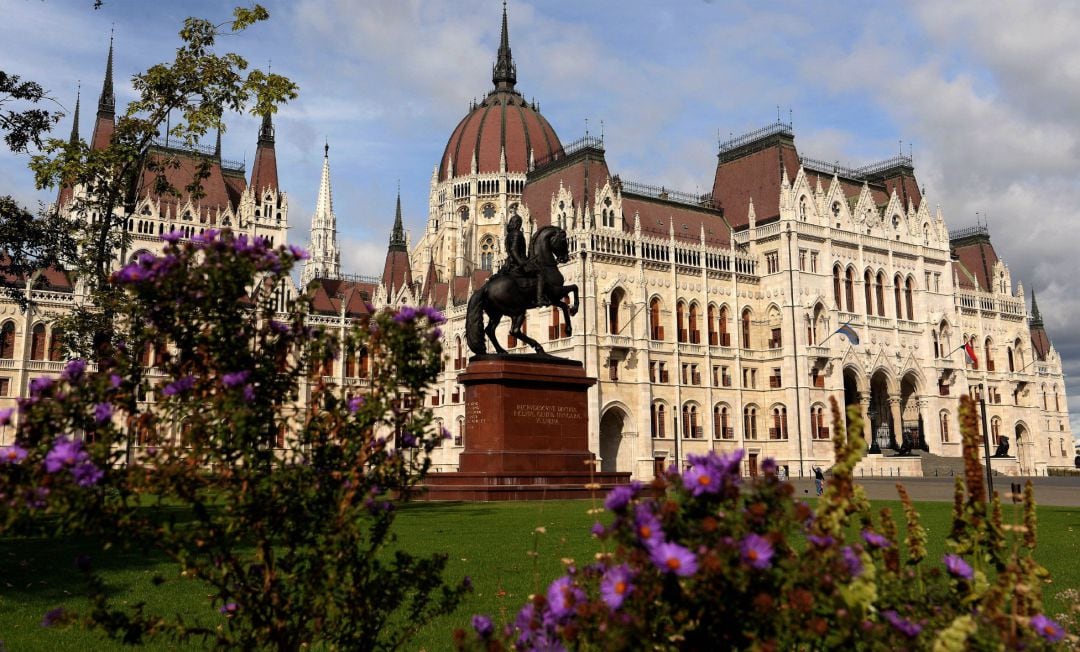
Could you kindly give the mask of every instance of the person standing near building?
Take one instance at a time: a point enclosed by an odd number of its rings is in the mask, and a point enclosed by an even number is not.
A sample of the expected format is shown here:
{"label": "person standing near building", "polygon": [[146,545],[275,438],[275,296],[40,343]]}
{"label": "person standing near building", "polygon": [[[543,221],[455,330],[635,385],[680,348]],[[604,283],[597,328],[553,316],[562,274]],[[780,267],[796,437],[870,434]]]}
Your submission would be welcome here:
{"label": "person standing near building", "polygon": [[813,470],[814,470],[814,475],[815,487],[817,496],[823,495],[824,483],[824,475],[820,466],[815,466]]}

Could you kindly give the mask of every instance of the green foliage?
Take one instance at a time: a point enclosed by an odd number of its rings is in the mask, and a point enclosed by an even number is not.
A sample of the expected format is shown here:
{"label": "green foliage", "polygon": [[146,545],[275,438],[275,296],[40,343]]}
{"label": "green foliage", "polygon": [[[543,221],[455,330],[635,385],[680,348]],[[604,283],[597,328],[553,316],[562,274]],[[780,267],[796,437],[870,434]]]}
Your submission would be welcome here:
{"label": "green foliage", "polygon": [[[111,281],[129,296],[119,317],[130,325],[131,338],[99,358],[96,370],[80,360],[70,363],[60,383],[39,383],[20,406],[16,441],[0,471],[0,533],[75,534],[98,537],[108,545],[156,549],[178,565],[180,575],[211,587],[206,612],[219,611],[219,627],[193,623],[178,615],[118,605],[90,559],[82,560],[92,607],[86,613],[51,615],[55,623],[77,622],[131,644],[161,637],[223,648],[294,650],[306,645],[346,649],[392,649],[402,645],[426,619],[454,608],[466,588],[443,583],[446,555],[418,557],[394,547],[393,523],[398,502],[409,497],[431,463],[428,455],[445,434],[431,432],[431,413],[419,405],[441,362],[437,310],[382,311],[341,340],[307,325],[303,298],[285,320],[275,310],[274,294],[302,250],[269,247],[263,240],[210,232],[188,244],[171,234],[162,257],[146,256],[117,272]],[[344,347],[368,351],[372,368],[363,396],[349,396],[323,382],[320,369]],[[129,353],[158,348],[156,367],[148,374]]]}

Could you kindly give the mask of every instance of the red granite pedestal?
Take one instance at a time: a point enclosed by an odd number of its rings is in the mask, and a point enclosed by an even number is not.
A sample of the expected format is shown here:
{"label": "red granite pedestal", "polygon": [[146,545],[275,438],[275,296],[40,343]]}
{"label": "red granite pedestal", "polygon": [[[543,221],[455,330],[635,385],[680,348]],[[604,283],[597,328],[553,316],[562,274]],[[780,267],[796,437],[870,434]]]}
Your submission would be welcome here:
{"label": "red granite pedestal", "polygon": [[458,380],[465,388],[465,450],[461,453],[458,473],[430,473],[425,480],[426,498],[430,500],[474,500],[478,501],[581,498],[604,494],[614,486],[628,483],[630,474],[591,472],[595,459],[588,447],[588,390],[597,380],[586,376],[581,363],[548,356],[515,355],[511,356],[475,356]]}

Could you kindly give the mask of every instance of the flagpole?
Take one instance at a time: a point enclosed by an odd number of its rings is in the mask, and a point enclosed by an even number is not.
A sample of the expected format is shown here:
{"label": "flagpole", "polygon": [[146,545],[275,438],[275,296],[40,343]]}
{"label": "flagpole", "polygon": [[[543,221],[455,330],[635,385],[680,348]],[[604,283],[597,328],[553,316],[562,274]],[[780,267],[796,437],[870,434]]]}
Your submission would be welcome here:
{"label": "flagpole", "polygon": [[823,340],[816,345],[819,346],[823,346],[825,342],[827,342],[830,338],[838,333],[845,327],[850,326],[852,322],[849,321],[834,331],[828,336]]}

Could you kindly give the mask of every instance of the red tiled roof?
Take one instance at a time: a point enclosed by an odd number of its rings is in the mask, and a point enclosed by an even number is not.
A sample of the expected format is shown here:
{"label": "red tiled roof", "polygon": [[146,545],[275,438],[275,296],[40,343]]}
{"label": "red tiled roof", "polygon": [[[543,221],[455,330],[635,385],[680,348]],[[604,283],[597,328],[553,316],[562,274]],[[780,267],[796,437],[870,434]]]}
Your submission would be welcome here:
{"label": "red tiled roof", "polygon": [[789,180],[794,181],[799,167],[799,157],[792,142],[778,139],[776,144],[731,160],[718,163],[714,179],[713,198],[723,210],[728,222],[736,229],[748,225],[748,209],[752,197],[758,224],[778,218],[782,167],[786,169]]}
{"label": "red tiled roof", "polygon": [[1030,326],[1030,333],[1033,347],[1039,361],[1045,361],[1046,357],[1049,352],[1051,345],[1048,337],[1043,327],[1038,325]]}
{"label": "red tiled roof", "polygon": [[505,149],[507,171],[521,174],[528,170],[531,149],[534,159],[541,159],[561,150],[562,146],[551,125],[516,92],[494,91],[467,114],[452,132],[440,162],[439,177],[441,181],[450,178],[450,162],[455,176],[470,174],[474,155],[477,160],[478,173],[499,172],[502,153]]}
{"label": "red tiled roof", "polygon": [[730,242],[730,228],[723,218],[718,212],[660,200],[624,194],[622,205],[624,219],[623,230],[633,232],[633,214],[638,213],[642,234],[667,239],[670,235],[671,222],[674,222],[675,239],[695,243],[700,243],[702,226],[704,226],[706,244],[712,246],[728,246]]}
{"label": "red tiled roof", "polygon": [[113,118],[110,116],[98,114],[94,128],[91,143],[91,149],[96,150],[103,150],[109,146],[115,129]]}
{"label": "red tiled roof", "polygon": [[[551,220],[550,206],[552,198],[558,191],[560,187],[564,187],[571,192],[579,214],[585,201],[595,197],[596,192],[608,182],[610,176],[606,162],[603,158],[588,155],[575,158],[573,154],[568,158],[571,163],[554,168],[549,172],[543,172],[527,181],[522,197],[523,202],[529,209],[537,228],[550,224]],[[588,182],[588,197],[586,197],[586,178]]]}
{"label": "red tiled roof", "polygon": [[[151,197],[162,203],[163,208],[170,207],[174,209],[185,202],[189,194],[186,188],[195,177],[200,161],[196,154],[169,152],[180,164],[175,167],[165,164],[161,170],[144,169],[139,180],[140,198]],[[225,176],[218,162],[212,162],[209,169],[209,176],[201,181],[201,190],[204,196],[193,202],[205,213],[209,209],[216,209],[215,213],[231,208],[235,210],[239,204],[239,194],[235,192],[237,188],[242,188],[243,179],[238,184],[234,175]],[[155,181],[159,175],[163,175],[169,184],[182,196],[178,198],[170,194],[159,194],[154,192]],[[159,153],[155,158],[158,162],[162,161],[163,154]]]}
{"label": "red tiled roof", "polygon": [[961,286],[970,288],[977,287],[983,290],[989,290],[991,286],[993,264],[997,262],[998,258],[992,244],[988,238],[978,238],[971,241],[965,241],[953,248],[953,253],[958,257],[958,261],[967,272],[974,277],[974,281],[965,274],[958,274]]}
{"label": "red tiled roof", "polygon": [[387,254],[382,277],[383,286],[389,291],[395,293],[402,288],[413,284],[408,252],[391,247]]}
{"label": "red tiled roof", "polygon": [[375,285],[371,283],[333,279],[315,279],[319,284],[312,298],[312,307],[314,311],[325,314],[340,314],[343,302],[345,306],[347,316],[352,317],[369,314],[366,304],[371,298],[375,290]]}
{"label": "red tiled roof", "polygon": [[255,193],[257,202],[261,200],[262,193],[268,188],[277,191],[278,183],[275,148],[273,143],[264,143],[260,142],[257,148],[252,170],[251,187]]}

